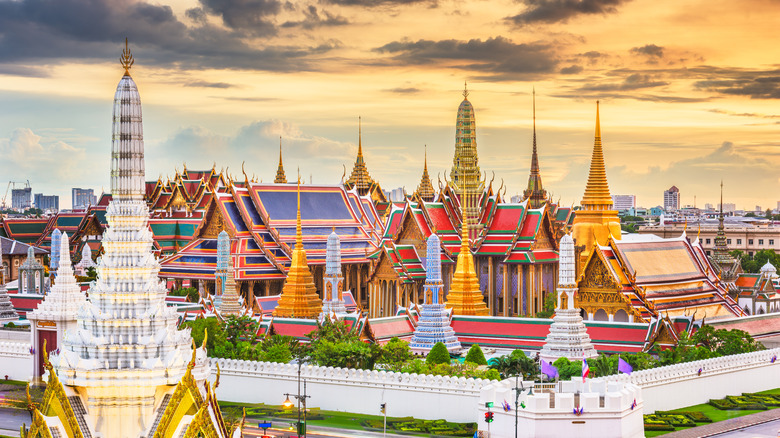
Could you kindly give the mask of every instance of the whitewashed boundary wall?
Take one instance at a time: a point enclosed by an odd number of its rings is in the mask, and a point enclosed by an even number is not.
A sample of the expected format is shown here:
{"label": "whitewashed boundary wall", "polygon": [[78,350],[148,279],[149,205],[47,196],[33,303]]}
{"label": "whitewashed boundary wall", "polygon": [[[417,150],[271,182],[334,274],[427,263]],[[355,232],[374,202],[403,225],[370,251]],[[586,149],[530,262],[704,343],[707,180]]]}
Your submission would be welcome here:
{"label": "whitewashed boundary wall", "polygon": [[780,388],[780,358],[773,363],[771,358],[780,356],[780,348],[684,363],[634,372],[630,375],[622,374],[593,379],[596,381],[612,381],[629,382],[641,387],[646,415],[659,410],[672,410],[704,403],[711,399],[719,399],[729,395],[739,395],[743,393],[756,392]]}
{"label": "whitewashed boundary wall", "polygon": [[[300,378],[307,381],[308,406],[326,410],[375,415],[380,415],[380,403],[387,403],[387,416],[399,417],[410,416],[422,419],[443,419],[454,422],[474,422],[481,388],[493,382],[489,380],[362,370],[303,365]],[[279,405],[285,400],[285,393],[297,394],[297,365],[224,359],[211,359],[212,380],[215,376],[217,363],[221,371],[220,384],[217,390],[217,398],[225,401]]]}
{"label": "whitewashed boundary wall", "polygon": [[30,353],[30,344],[19,342],[0,342],[0,381],[8,375],[9,379],[26,381],[31,378],[33,369],[33,357]]}

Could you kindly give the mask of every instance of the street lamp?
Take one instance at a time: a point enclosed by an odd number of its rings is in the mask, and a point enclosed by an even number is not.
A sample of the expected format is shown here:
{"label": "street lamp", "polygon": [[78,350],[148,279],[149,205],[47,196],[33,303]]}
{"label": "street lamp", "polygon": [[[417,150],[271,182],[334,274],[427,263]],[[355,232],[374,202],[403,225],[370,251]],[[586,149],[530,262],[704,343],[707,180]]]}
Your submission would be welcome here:
{"label": "street lamp", "polygon": [[[292,397],[296,399],[298,404],[297,413],[298,413],[297,420],[297,433],[299,437],[301,436],[306,437],[306,399],[311,397],[306,394],[306,379],[303,380],[303,392],[301,395],[301,369],[303,361],[299,359],[298,364],[298,371],[297,375],[298,387],[298,393],[296,394],[285,393],[286,398],[282,405],[284,408],[288,409],[292,408],[293,402],[289,399]],[[303,406],[303,423],[301,423],[301,403]]]}

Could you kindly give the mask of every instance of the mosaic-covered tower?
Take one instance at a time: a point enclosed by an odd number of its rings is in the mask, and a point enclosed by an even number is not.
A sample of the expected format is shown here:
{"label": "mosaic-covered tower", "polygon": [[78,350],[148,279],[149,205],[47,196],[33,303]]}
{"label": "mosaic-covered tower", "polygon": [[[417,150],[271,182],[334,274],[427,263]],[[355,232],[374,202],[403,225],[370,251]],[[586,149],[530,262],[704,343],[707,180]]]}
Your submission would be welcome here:
{"label": "mosaic-covered tower", "polygon": [[51,242],[50,246],[51,250],[50,255],[50,263],[49,268],[50,276],[56,276],[59,265],[60,257],[61,257],[60,250],[60,243],[62,236],[61,231],[56,227],[51,236]]}
{"label": "mosaic-covered tower", "polygon": [[[0,324],[7,322],[16,321],[19,317],[12,304],[5,285],[4,271],[0,264]],[[0,260],[2,260],[2,242],[0,242]]]}
{"label": "mosaic-covered tower", "polygon": [[69,246],[69,241],[67,233],[61,233],[59,251],[61,255],[59,263],[57,282],[52,286],[50,291],[36,309],[26,315],[31,322],[32,343],[34,351],[33,374],[35,378],[41,377],[43,373],[43,362],[42,353],[44,340],[48,351],[56,350],[62,343],[63,337],[66,331],[77,330],[77,315],[82,306],[87,304],[86,297],[76,282],[70,259]]}
{"label": "mosaic-covered tower", "polygon": [[196,364],[189,330],[177,330],[178,316],[174,308],[165,305],[167,289],[157,276],[161,266],[152,252],[153,240],[149,225],[149,212],[144,197],[144,147],[141,102],[137,86],[129,73],[133,58],[126,47],[122,60],[126,71],[118,84],[114,97],[111,166],[111,187],[112,199],[106,210],[107,227],[102,240],[104,253],[99,262],[97,280],[89,291],[90,304],[82,305],[78,313],[78,327],[65,335],[60,354],[51,356],[51,363],[69,398],[76,398],[94,421],[92,435],[121,438],[135,438],[147,435],[166,394],[170,394],[190,367],[196,380],[204,380],[210,371],[203,351],[198,350],[200,357]]}
{"label": "mosaic-covered tower", "polygon": [[469,203],[463,198],[478,197],[484,189],[484,182],[481,177],[480,169],[478,163],[478,157],[476,137],[476,125],[474,108],[468,99],[469,93],[464,84],[463,99],[458,108],[456,122],[456,132],[455,151],[450,176],[450,183],[455,192],[459,194],[464,218],[469,218],[471,227],[475,228],[479,226],[478,219],[480,209],[478,203]]}
{"label": "mosaic-covered tower", "polygon": [[343,280],[341,265],[341,249],[340,238],[334,229],[327,239],[326,254],[326,268],[323,280],[325,290],[322,308],[322,315],[329,315],[333,313],[339,315],[347,313],[345,302],[343,296]]}
{"label": "mosaic-covered tower", "polygon": [[221,316],[237,316],[241,314],[242,306],[240,302],[240,297],[235,279],[233,257],[228,256],[228,265],[225,270],[225,280],[222,287],[224,293],[220,295],[221,299],[218,306],[218,310]]}
{"label": "mosaic-covered tower", "polygon": [[230,262],[230,241],[228,233],[224,230],[218,234],[217,245],[217,263],[215,273],[215,279],[214,304],[215,308],[219,308],[221,304],[223,295],[225,292],[225,286],[227,278],[227,273]]}
{"label": "mosaic-covered tower", "polygon": [[418,324],[410,343],[410,348],[416,352],[427,353],[438,342],[443,342],[449,351],[461,350],[461,345],[450,325],[450,319],[443,300],[443,283],[441,275],[441,243],[439,237],[434,233],[428,238],[427,248],[426,278],[424,288],[425,302],[422,306]]}
{"label": "mosaic-covered tower", "polygon": [[585,358],[597,357],[598,354],[592,344],[580,314],[580,309],[574,307],[574,296],[577,290],[576,281],[576,259],[573,239],[570,234],[566,234],[561,238],[559,250],[559,283],[557,289],[557,302],[554,319],[544,345],[540,353],[541,358],[551,363],[561,357],[565,357],[571,360],[581,360]]}
{"label": "mosaic-covered tower", "polygon": [[[446,303],[447,308],[451,308],[454,315],[482,315],[487,316],[489,311],[484,300],[476,273],[474,260],[470,249],[469,236],[469,226],[467,218],[464,218],[461,225],[461,248],[457,258],[456,267],[452,280]],[[465,197],[464,205],[469,206],[468,201],[469,197]]]}

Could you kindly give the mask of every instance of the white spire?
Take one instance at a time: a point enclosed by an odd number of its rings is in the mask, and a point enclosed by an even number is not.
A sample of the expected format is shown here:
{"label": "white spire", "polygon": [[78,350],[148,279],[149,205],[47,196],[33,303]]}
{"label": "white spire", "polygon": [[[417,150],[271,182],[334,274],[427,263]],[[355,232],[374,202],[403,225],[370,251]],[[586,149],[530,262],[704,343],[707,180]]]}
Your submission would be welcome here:
{"label": "white spire", "polygon": [[114,99],[113,116],[111,171],[111,192],[114,199],[126,199],[143,200],[145,172],[144,165],[144,152],[142,114],[140,96],[136,84],[129,75],[124,75],[120,81],[117,87]]}
{"label": "white spire", "polygon": [[59,249],[60,258],[57,279],[54,285],[36,309],[28,315],[28,319],[37,320],[76,321],[79,309],[86,304],[86,297],[76,282],[70,256],[69,245],[69,239],[67,233],[61,233]]}

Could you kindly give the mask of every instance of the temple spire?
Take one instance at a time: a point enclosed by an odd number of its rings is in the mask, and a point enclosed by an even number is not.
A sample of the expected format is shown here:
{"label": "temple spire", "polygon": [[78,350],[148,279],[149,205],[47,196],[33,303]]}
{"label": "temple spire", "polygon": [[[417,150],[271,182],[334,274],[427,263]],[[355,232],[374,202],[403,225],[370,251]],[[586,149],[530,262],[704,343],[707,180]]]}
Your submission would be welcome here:
{"label": "temple spire", "polygon": [[596,117],[596,122],[594,144],[588,180],[583,199],[581,205],[584,210],[612,210],[612,199],[610,195],[605,169],[605,165],[601,140],[599,110],[599,103],[597,100]]}
{"label": "temple spire", "polygon": [[[479,285],[479,281],[476,274],[474,260],[470,250],[469,229],[469,218],[464,215],[461,225],[461,248],[457,258],[456,269],[453,275],[450,291],[447,297],[446,307],[453,308],[453,315],[488,315],[489,311],[486,305]],[[469,208],[469,195],[463,192],[461,200],[464,204],[464,209]]]}
{"label": "temple spire", "polygon": [[535,88],[533,91],[533,131],[532,150],[531,165],[527,188],[524,192],[524,198],[529,200],[529,208],[539,208],[547,201],[547,192],[544,190],[541,177],[537,152],[537,144],[536,127],[535,123],[536,119],[535,114]]}
{"label": "temple spire", "polygon": [[303,318],[317,318],[322,310],[322,301],[317,292],[313,277],[307,263],[307,258],[303,243],[301,217],[300,184],[300,170],[299,172],[297,186],[296,242],[292,253],[291,262],[278,304],[273,312],[273,316]]}
{"label": "temple spire", "polygon": [[423,200],[430,202],[434,200],[435,193],[429,174],[427,166],[427,145],[425,145],[425,149],[424,168],[420,183],[418,186],[416,191],[418,196]]}
{"label": "temple spire", "polygon": [[[484,189],[484,184],[478,163],[475,114],[474,108],[468,98],[469,92],[464,82],[463,99],[457,110],[456,127],[455,152],[453,158],[453,164],[450,174],[450,187],[462,197],[473,195],[479,197]],[[465,202],[461,201],[462,215],[475,220],[479,215],[479,209],[478,202],[470,205],[466,210],[463,206]],[[479,226],[478,221],[474,220],[472,224],[475,228]]]}
{"label": "temple spire", "polygon": [[283,166],[282,153],[282,138],[280,135],[279,154],[279,161],[276,176],[274,182],[278,184],[283,184],[287,183],[287,180]]}
{"label": "temple spire", "polygon": [[134,58],[129,48],[128,40],[126,37],[125,42],[125,48],[122,53],[119,59],[122,66],[125,70],[124,75],[130,77],[129,70],[134,63]]}
{"label": "temple spire", "polygon": [[362,150],[362,118],[359,116],[359,148],[355,163],[351,174],[346,183],[349,189],[356,188],[361,196],[368,194],[374,182],[368,172]]}

